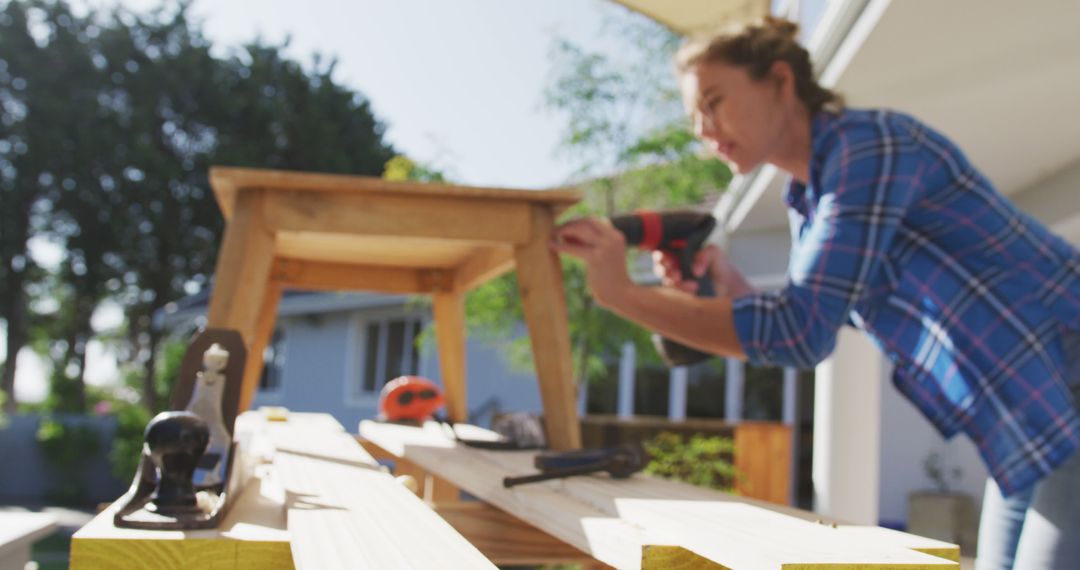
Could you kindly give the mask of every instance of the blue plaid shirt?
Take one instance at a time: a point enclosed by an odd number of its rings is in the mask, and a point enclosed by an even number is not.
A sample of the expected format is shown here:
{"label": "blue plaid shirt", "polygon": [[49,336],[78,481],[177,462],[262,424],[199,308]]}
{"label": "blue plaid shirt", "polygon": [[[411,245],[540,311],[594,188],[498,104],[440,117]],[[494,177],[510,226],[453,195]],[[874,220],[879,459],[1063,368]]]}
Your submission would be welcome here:
{"label": "blue plaid shirt", "polygon": [[846,323],[866,331],[894,364],[894,383],[947,438],[962,430],[972,438],[1004,495],[1024,489],[1063,462],[1080,443],[1080,423],[1066,381],[1062,334],[1080,329],[1080,253],[1001,196],[950,141],[909,116],[893,112],[849,109],[838,114],[820,113],[813,119],[810,184],[790,182],[785,196],[791,218],[793,240],[786,287],[779,291],[745,296],[734,301],[736,331],[750,362],[809,368],[827,357],[834,348],[838,329]]}

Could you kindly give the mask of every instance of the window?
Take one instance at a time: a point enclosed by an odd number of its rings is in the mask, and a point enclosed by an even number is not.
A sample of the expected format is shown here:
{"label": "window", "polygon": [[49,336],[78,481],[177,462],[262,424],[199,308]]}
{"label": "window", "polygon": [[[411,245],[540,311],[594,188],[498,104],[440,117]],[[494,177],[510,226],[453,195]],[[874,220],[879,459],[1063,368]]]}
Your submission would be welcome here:
{"label": "window", "polygon": [[367,321],[362,328],[364,333],[360,343],[361,353],[360,374],[354,395],[359,396],[371,396],[377,393],[387,381],[402,375],[416,374],[419,369],[419,351],[414,344],[422,329],[422,317],[416,317],[401,317]]}
{"label": "window", "polygon": [[259,383],[259,391],[275,391],[280,389],[284,378],[285,356],[285,337],[283,329],[275,329],[271,339],[264,351],[264,363]]}

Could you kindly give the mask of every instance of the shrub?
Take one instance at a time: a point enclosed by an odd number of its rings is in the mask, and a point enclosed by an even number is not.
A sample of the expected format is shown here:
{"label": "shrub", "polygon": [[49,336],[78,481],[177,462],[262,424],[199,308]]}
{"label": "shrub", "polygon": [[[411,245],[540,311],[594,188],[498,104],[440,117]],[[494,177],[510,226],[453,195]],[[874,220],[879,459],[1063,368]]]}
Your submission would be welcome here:
{"label": "shrub", "polygon": [[88,461],[99,453],[101,446],[101,434],[95,429],[87,425],[65,424],[47,416],[42,420],[36,435],[36,440],[47,461],[61,477],[52,492],[54,500],[61,504],[76,505],[84,503],[86,499],[86,486],[81,474]]}
{"label": "shrub", "polygon": [[730,438],[697,434],[686,440],[680,435],[669,432],[662,432],[642,443],[651,459],[643,471],[648,474],[710,488],[726,491],[731,491],[738,474],[732,463],[734,444]]}

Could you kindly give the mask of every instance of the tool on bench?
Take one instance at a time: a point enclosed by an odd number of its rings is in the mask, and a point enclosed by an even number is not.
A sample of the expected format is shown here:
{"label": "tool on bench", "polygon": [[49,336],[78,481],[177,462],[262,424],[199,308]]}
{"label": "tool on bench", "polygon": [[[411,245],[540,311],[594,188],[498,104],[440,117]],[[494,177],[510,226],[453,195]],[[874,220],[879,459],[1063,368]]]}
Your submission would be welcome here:
{"label": "tool on bench", "polygon": [[236,460],[241,442],[234,440],[235,423],[247,351],[240,334],[236,330],[208,329],[199,332],[189,343],[170,401],[170,410],[157,415],[146,425],[142,454],[131,488],[118,500],[119,506],[112,518],[116,527],[152,530],[188,530],[214,528],[220,524],[250,475],[248,464]]}
{"label": "tool on bench", "polygon": [[534,460],[534,465],[542,471],[536,474],[504,478],[503,485],[507,488],[518,485],[554,479],[600,472],[607,472],[612,478],[619,479],[627,478],[645,466],[645,454],[641,447],[629,444],[606,448],[573,450],[564,452],[550,452],[538,454]]}
{"label": "tool on bench", "polygon": [[536,414],[517,412],[497,415],[493,420],[492,428],[500,437],[496,439],[474,439],[461,437],[454,422],[436,417],[437,421],[450,429],[455,441],[469,447],[491,450],[506,450],[511,451],[543,449],[547,444],[542,419]]}
{"label": "tool on bench", "polygon": [[[642,211],[610,218],[612,225],[625,236],[627,245],[643,249],[675,253],[678,260],[680,272],[684,278],[692,278],[692,267],[694,258],[716,226],[716,219],[710,214],[691,210],[655,211]],[[653,343],[663,360],[670,366],[682,366],[702,361],[715,356],[654,334]],[[703,297],[715,296],[711,275],[707,272],[698,280],[697,295]]]}
{"label": "tool on bench", "polygon": [[418,424],[433,418],[435,412],[444,405],[444,397],[438,386],[428,379],[419,376],[408,375],[395,378],[386,383],[381,391],[378,406],[379,419],[386,421]]}

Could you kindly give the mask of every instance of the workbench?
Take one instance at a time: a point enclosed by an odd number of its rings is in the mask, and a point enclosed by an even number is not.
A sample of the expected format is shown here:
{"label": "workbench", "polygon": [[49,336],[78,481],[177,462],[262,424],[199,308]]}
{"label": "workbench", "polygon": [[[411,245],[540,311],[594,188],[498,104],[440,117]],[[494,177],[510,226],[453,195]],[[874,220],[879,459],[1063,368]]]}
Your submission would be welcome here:
{"label": "workbench", "polygon": [[[360,438],[390,455],[428,472],[475,497],[614,568],[777,570],[883,570],[901,568],[908,570],[959,569],[959,546],[888,529],[824,519],[814,513],[638,474],[622,481],[603,475],[582,476],[504,488],[502,478],[534,473],[533,451],[492,451],[461,446],[440,424],[429,422],[421,428],[366,421],[359,425]],[[461,426],[461,437],[472,439],[495,438],[495,434],[475,427]],[[484,541],[498,542],[489,529]]]}
{"label": "workbench", "polygon": [[31,548],[35,542],[53,533],[58,525],[55,515],[44,513],[5,511],[0,513],[0,569],[15,569],[22,570],[30,560]]}

